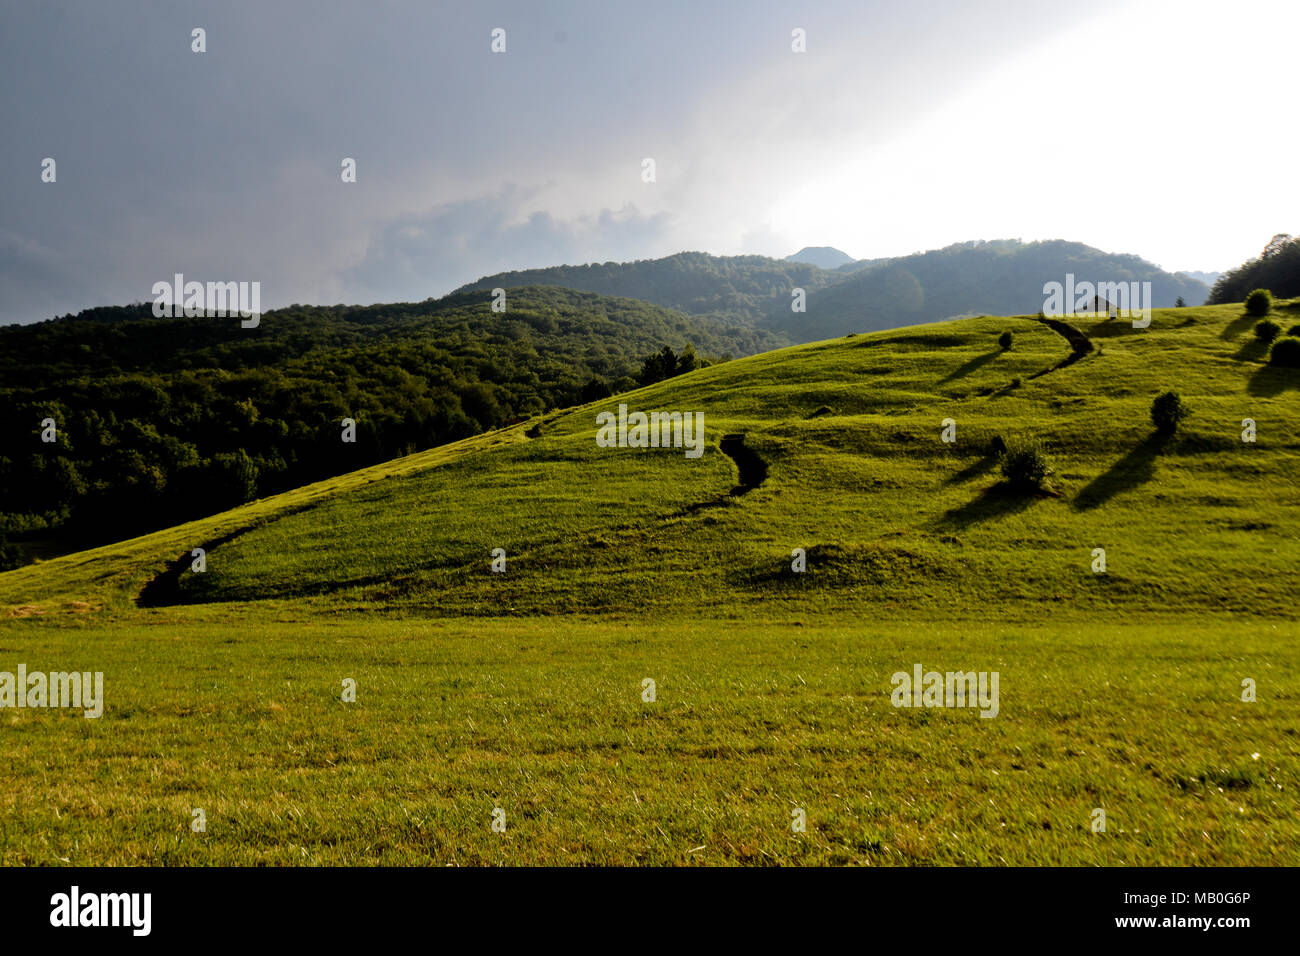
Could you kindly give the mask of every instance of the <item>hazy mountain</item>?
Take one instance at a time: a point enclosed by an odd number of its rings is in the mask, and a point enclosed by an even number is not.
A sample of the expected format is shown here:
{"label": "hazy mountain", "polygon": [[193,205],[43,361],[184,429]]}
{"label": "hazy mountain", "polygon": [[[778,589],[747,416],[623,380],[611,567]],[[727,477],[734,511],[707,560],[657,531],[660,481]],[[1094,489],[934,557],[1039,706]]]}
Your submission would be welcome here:
{"label": "hazy mountain", "polygon": [[1153,307],[1172,307],[1180,295],[1190,304],[1202,304],[1210,291],[1208,285],[1187,276],[1168,273],[1137,256],[1109,253],[1078,243],[1060,240],[1026,243],[1016,240],[962,242],[942,249],[877,262],[847,274],[828,288],[808,291],[805,313],[793,313],[787,303],[775,304],[761,325],[800,341],[811,341],[856,332],[877,330],[971,315],[1011,315],[1036,313],[1044,307],[1044,283],[1065,281],[1068,273],[1077,281],[1106,282],[1150,281]]}
{"label": "hazy mountain", "polygon": [[1189,270],[1183,270],[1176,274],[1187,276],[1203,283],[1210,287],[1216,283],[1223,273],[1219,272],[1209,272]]}
{"label": "hazy mountain", "polygon": [[809,246],[802,249],[796,253],[785,257],[784,261],[805,263],[827,270],[835,270],[855,262],[852,257],[840,250],[830,246],[813,247]]}

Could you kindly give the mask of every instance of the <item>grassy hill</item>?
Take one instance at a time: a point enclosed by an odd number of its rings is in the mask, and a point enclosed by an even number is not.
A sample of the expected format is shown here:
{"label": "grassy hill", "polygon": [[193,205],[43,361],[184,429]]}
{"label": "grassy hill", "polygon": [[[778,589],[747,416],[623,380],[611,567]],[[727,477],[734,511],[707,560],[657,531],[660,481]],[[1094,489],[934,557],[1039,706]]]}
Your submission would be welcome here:
{"label": "grassy hill", "polygon": [[[772,335],[635,301],[558,288],[512,289],[503,312],[493,311],[487,293],[467,293],[435,301],[355,307],[292,307],[267,313],[253,330],[227,318],[154,319],[149,306],[103,309],[46,323],[0,329],[0,400],[8,410],[0,425],[0,568],[164,527],[319,479],[483,432],[555,408],[572,406],[632,385],[646,355],[690,343],[704,355],[752,354],[778,340]],[[41,423],[48,418],[57,424],[57,442],[41,441]],[[356,422],[355,442],[339,441],[344,418]]]}
{"label": "grassy hill", "polygon": [[[12,759],[0,773],[12,823],[0,836],[2,862],[413,862],[1300,863],[1297,585],[1300,581],[1300,442],[1291,423],[1300,386],[1296,371],[1267,367],[1240,305],[1158,311],[1147,331],[1117,320],[1070,319],[1087,341],[1029,317],[971,319],[843,338],[757,355],[319,483],[158,533],[0,575],[0,670],[17,663],[105,670],[108,705],[100,722],[49,712],[11,712]],[[961,709],[909,710],[890,706],[890,675],[914,666],[1001,672],[1003,701],[996,720]],[[624,402],[633,410],[704,413],[706,451],[597,447],[595,416]],[[1056,468],[1047,491],[1029,495],[1005,489],[989,446],[994,436],[1040,440]],[[1172,386],[1193,409],[1175,437],[1152,435],[1150,400]],[[47,794],[49,762],[88,770]],[[190,807],[205,807],[210,831],[198,838],[187,829]],[[359,683],[357,704],[339,701],[341,679]],[[207,549],[206,573],[189,571],[193,547]],[[1241,441],[1243,418],[1258,422],[1258,442]],[[807,811],[808,832],[791,831],[791,810]],[[794,548],[806,550],[807,572],[790,571]],[[1244,678],[1258,682],[1258,701],[1241,701]],[[1300,320],[1295,302],[1278,307],[1285,325]],[[505,573],[489,570],[494,548],[506,551]],[[1095,548],[1106,549],[1107,573],[1092,572]],[[1105,834],[1090,828],[1096,808],[1109,814]],[[490,829],[495,808],[507,812],[506,833]],[[940,441],[943,420],[955,421],[957,442]]]}

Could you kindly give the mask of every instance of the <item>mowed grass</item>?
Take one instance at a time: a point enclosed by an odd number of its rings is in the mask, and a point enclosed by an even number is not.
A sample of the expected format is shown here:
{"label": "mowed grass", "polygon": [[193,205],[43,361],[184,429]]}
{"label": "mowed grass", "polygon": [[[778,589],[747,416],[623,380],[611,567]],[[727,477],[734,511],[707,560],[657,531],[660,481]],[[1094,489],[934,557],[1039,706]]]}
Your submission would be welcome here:
{"label": "mowed grass", "polygon": [[[1300,862],[1297,586],[1300,582],[1299,373],[1267,367],[1239,305],[1159,311],[1147,331],[1109,320],[1072,319],[1096,348],[1066,367],[1067,340],[1031,318],[981,318],[837,339],[727,363],[606,401],[360,471],[149,536],[0,575],[0,669],[104,671],[107,703],[99,721],[56,711],[0,710],[8,759],[0,768],[0,860],[7,863],[454,863],[1267,864]],[[705,413],[706,453],[596,447],[595,415],[624,401],[633,409]],[[1000,672],[1000,713],[891,707],[891,674],[924,669]],[[1041,440],[1056,467],[1049,493],[1006,494],[987,444],[994,435]],[[1171,440],[1153,437],[1148,406],[1166,387],[1179,389],[1193,413]],[[768,464],[762,486],[733,495],[738,469],[718,443],[735,432]],[[136,607],[137,595],[200,545],[209,549],[205,574],[180,570],[162,608]],[[207,833],[189,831],[192,808],[206,810]],[[355,705],[339,700],[346,677],[359,682]],[[492,548],[507,552],[506,573],[489,571]],[[792,549],[807,550],[807,572],[791,573]],[[957,443],[939,440],[944,419],[956,421]],[[807,833],[791,831],[792,810],[807,812]],[[1258,441],[1241,441],[1242,419],[1256,421]],[[1106,549],[1107,573],[1093,574],[1094,548]],[[658,700],[641,701],[643,679],[656,681]],[[1096,808],[1107,811],[1106,833],[1090,829]],[[1003,329],[1016,334],[1012,351],[995,346]],[[505,833],[490,828],[496,807],[506,811]],[[1241,700],[1245,679],[1256,682],[1258,701]]]}
{"label": "mowed grass", "polygon": [[[1250,621],[1208,624],[1174,617],[1140,624],[997,625],[956,621],[810,623],[794,621],[611,623],[587,620],[273,620],[272,613],[154,612],[137,621],[57,626],[33,618],[7,625],[0,662],[104,670],[107,708],[99,721],[54,711],[7,711],[0,805],[0,862],[7,864],[1079,864],[1300,864],[1298,648],[1276,626]],[[891,675],[916,663],[935,669],[999,670],[1000,714],[987,720],[971,709],[899,710],[890,705]],[[1240,682],[1257,680],[1258,701],[1241,702]],[[342,680],[357,681],[357,702],[341,702]],[[206,813],[206,833],[190,831],[193,808]],[[806,833],[791,830],[796,808],[806,811]],[[646,677],[657,683],[654,703],[641,699]],[[1106,832],[1091,830],[1097,808],[1106,811]],[[491,829],[495,809],[504,811],[505,832]]]}

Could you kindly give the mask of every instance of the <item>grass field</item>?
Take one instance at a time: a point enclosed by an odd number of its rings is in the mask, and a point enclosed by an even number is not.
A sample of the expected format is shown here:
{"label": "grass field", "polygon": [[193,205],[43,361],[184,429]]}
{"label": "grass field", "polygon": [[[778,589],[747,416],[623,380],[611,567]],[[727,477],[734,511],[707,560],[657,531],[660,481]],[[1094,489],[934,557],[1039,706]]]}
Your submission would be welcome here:
{"label": "grass field", "polygon": [[[0,575],[0,669],[104,671],[106,708],[98,721],[55,710],[4,710],[7,760],[0,772],[0,863],[431,863],[1300,864],[1300,655],[1295,596],[1300,579],[1299,374],[1266,366],[1239,305],[1159,311],[1146,331],[1115,320],[1071,319],[1093,346],[1074,361],[1067,338],[1033,318],[979,318],[832,340],[726,363],[607,401],[364,470],[164,532]],[[703,411],[707,452],[597,448],[594,415],[623,402],[638,410]],[[891,706],[891,674],[926,668],[1000,673],[1000,712]],[[1041,440],[1056,467],[1047,492],[1010,494],[987,447],[993,435]],[[1152,435],[1150,400],[1172,386],[1193,410],[1172,439]],[[719,440],[738,433],[767,466],[763,482],[746,490]],[[207,572],[188,571],[190,548],[207,548]],[[488,570],[494,547],[507,552],[505,574]],[[807,572],[790,571],[794,548],[806,550]],[[356,703],[340,700],[344,678],[357,681]],[[190,831],[192,809],[204,808],[207,831]],[[1107,573],[1093,573],[1094,548],[1106,549]],[[942,420],[955,421],[957,442],[940,441]],[[1241,441],[1244,418],[1256,421],[1258,441]],[[807,830],[792,832],[792,811],[803,809]],[[1011,351],[996,347],[1003,329],[1016,335]],[[1259,699],[1241,700],[1247,678]]]}

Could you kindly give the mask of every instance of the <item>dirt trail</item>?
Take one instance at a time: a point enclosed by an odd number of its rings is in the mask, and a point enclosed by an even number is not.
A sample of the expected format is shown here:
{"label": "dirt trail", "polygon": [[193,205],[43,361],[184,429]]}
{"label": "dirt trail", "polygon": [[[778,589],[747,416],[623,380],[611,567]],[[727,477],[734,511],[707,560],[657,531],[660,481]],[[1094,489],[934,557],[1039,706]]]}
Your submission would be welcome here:
{"label": "dirt trail", "polygon": [[1079,330],[1065,322],[1039,315],[1036,320],[1050,328],[1065,338],[1071,347],[1071,353],[1063,360],[1050,368],[1040,371],[1029,377],[1037,378],[1073,364],[1094,350],[1094,346],[1091,340]]}
{"label": "dirt trail", "polygon": [[735,496],[741,495],[761,485],[767,476],[767,464],[753,449],[745,445],[745,436],[741,434],[727,434],[721,439],[719,447],[721,451],[733,460],[737,464],[739,475],[739,483],[731,490],[730,495]]}

